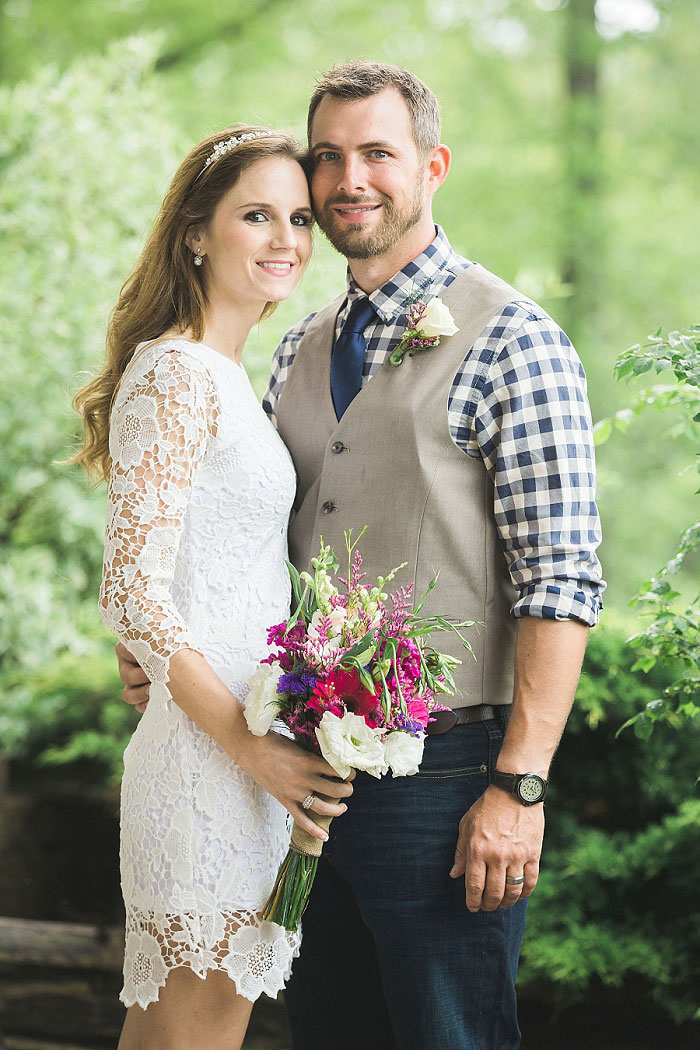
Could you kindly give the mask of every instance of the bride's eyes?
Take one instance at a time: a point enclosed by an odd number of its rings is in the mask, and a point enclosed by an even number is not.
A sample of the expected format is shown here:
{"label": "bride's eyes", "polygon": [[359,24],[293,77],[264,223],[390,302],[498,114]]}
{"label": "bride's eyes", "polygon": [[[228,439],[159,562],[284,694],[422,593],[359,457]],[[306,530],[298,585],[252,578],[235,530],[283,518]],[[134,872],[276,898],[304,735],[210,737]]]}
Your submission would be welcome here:
{"label": "bride's eyes", "polygon": [[[259,210],[254,210],[244,214],[244,220],[252,224],[257,225],[263,224],[264,222],[269,221],[270,217],[266,212]],[[290,222],[293,226],[300,227],[305,227],[312,226],[314,221],[312,217],[303,213],[295,213],[290,218]]]}
{"label": "bride's eyes", "polygon": [[266,221],[268,217],[265,212],[259,210],[255,210],[248,213],[244,216],[245,221],[248,221],[255,224],[259,224],[262,222]]}

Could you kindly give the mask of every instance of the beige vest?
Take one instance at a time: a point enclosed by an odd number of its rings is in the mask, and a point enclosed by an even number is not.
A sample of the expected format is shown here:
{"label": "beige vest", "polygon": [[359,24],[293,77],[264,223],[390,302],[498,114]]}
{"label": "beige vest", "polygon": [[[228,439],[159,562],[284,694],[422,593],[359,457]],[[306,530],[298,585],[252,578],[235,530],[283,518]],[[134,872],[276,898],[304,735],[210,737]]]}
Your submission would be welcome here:
{"label": "beige vest", "polygon": [[400,367],[385,363],[353,400],[340,422],[336,418],[330,390],[330,364],[337,314],[346,297],[341,295],[314,317],[301,341],[278,405],[278,429],[294,460],[298,478],[297,495],[289,533],[290,560],[301,570],[309,568],[311,558],[318,552],[320,536],[334,547],[342,566],[344,562],[344,529],[368,527],[360,545],[368,583],[403,562],[408,562],[392,586],[415,582],[415,595],[421,596],[438,568],[440,580],[423,607],[423,613],[480,621],[484,625],[467,631],[476,659],[463,649],[459,640],[443,632],[433,636],[435,647],[463,659],[454,676],[460,693],[445,702],[457,707],[486,703],[509,704],[512,700],[516,623],[508,612],[516,597],[494,522],[493,485],[481,459],[471,458],[456,446],[450,434],[447,411],[449,392],[458,369],[483,329],[517,294],[512,288],[476,264],[457,276],[441,296],[460,331],[432,349],[406,354]]}

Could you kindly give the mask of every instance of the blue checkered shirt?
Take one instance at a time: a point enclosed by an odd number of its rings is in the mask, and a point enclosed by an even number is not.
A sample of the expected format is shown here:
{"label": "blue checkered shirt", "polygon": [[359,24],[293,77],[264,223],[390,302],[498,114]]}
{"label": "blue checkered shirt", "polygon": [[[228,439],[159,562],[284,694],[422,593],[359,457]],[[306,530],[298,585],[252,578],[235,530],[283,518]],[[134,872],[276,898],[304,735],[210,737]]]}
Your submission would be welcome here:
{"label": "blue checkered shirt", "polygon": [[[530,615],[553,619],[574,619],[593,626],[599,617],[605,585],[595,550],[601,539],[599,516],[595,502],[595,467],[591,419],[582,364],[566,335],[538,305],[524,297],[517,297],[487,325],[473,345],[453,380],[448,405],[448,417],[453,440],[467,455],[482,459],[494,485],[494,516],[517,597],[511,611],[514,617]],[[473,264],[454,253],[443,231],[437,226],[435,241],[419,256],[369,297],[379,318],[364,331],[367,349],[363,373],[363,386],[371,379],[398,343],[405,328],[409,299],[438,297],[458,274]],[[309,315],[287,333],[275,352],[269,386],[262,403],[274,423],[279,398],[301,340],[314,314]],[[362,293],[348,272],[347,300],[337,316],[336,339],[352,305]]]}

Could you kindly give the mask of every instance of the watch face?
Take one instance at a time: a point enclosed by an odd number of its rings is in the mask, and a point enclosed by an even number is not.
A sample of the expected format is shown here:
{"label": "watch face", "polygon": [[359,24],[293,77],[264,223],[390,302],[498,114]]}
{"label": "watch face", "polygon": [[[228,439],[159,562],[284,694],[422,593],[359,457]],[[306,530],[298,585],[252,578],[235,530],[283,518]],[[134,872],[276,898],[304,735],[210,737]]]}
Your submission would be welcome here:
{"label": "watch face", "polygon": [[543,780],[537,775],[533,774],[529,774],[522,779],[518,787],[518,792],[524,802],[533,803],[538,801],[542,797],[544,790]]}

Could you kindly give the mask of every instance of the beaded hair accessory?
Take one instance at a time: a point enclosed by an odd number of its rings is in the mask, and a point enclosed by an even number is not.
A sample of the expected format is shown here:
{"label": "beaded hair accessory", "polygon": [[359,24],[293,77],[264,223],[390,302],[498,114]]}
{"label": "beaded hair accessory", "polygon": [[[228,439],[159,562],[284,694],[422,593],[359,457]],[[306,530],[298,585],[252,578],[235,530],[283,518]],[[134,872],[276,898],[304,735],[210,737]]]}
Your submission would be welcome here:
{"label": "beaded hair accessory", "polygon": [[268,131],[254,131],[231,137],[216,144],[206,161],[204,166],[197,176],[197,180],[210,165],[242,143],[271,135],[274,132]]}

